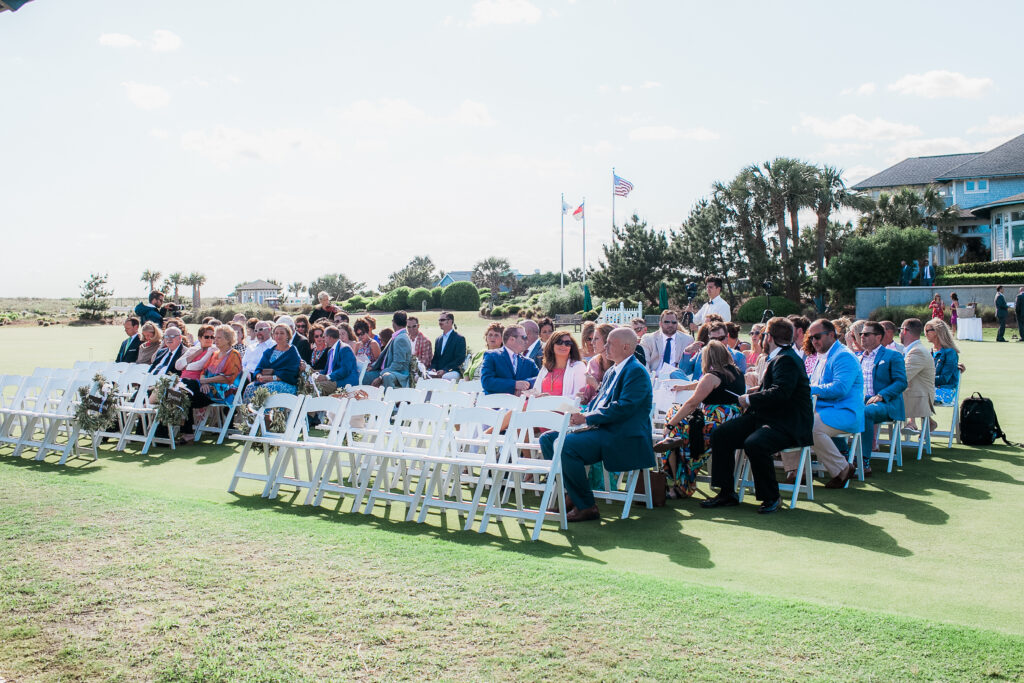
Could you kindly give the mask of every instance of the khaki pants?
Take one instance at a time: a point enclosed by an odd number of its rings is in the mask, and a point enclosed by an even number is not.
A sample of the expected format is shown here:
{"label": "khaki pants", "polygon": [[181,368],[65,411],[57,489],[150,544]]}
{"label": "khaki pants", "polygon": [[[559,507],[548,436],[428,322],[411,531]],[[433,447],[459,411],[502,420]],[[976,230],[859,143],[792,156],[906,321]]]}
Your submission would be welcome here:
{"label": "khaki pants", "polygon": [[[843,432],[829,426],[822,421],[819,415],[815,412],[813,430],[813,451],[818,460],[833,478],[844,471],[848,464],[847,460],[840,452],[831,438]],[[782,453],[782,459],[785,470],[789,472],[797,469],[799,462],[799,451],[788,453]]]}

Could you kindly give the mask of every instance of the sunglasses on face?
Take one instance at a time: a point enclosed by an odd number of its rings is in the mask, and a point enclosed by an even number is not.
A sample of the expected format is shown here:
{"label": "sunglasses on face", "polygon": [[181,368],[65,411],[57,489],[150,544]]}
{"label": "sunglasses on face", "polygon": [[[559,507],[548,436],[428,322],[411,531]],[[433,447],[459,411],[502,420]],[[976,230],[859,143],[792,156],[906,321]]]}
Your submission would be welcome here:
{"label": "sunglasses on face", "polygon": [[809,335],[810,339],[814,341],[818,341],[828,333],[824,332],[820,332],[812,335]]}
{"label": "sunglasses on face", "polygon": [[882,336],[882,333],[874,332],[863,331],[861,334],[862,337],[867,336]]}
{"label": "sunglasses on face", "polygon": [[573,343],[571,339],[561,339],[553,343],[556,345],[571,347]]}
{"label": "sunglasses on face", "polygon": [[211,339],[211,340],[215,338],[214,335],[205,335],[201,338],[206,339]]}

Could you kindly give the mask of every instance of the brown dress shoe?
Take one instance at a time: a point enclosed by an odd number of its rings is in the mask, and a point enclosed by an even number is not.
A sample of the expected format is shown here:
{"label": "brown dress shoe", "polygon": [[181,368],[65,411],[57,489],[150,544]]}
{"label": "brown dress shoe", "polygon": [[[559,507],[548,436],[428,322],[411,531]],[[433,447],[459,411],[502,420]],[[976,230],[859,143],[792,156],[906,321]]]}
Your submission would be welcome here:
{"label": "brown dress shoe", "polygon": [[680,438],[670,438],[666,438],[656,443],[653,448],[656,453],[663,453],[682,448],[684,444],[684,440]]}
{"label": "brown dress shoe", "polygon": [[574,509],[566,516],[567,522],[580,522],[598,520],[600,517],[600,513],[597,506],[584,509]]}
{"label": "brown dress shoe", "polygon": [[824,487],[831,489],[840,489],[844,488],[848,480],[850,479],[854,472],[854,467],[848,464],[844,471],[837,475],[826,483]]}
{"label": "brown dress shoe", "polygon": [[792,485],[796,483],[796,471],[788,471],[786,474],[786,478],[785,480],[786,484]]}
{"label": "brown dress shoe", "polygon": [[[565,506],[565,510],[567,514],[574,510],[574,506],[568,494],[565,494],[564,496]],[[549,504],[546,512],[557,513],[558,509],[557,499],[553,499]]]}

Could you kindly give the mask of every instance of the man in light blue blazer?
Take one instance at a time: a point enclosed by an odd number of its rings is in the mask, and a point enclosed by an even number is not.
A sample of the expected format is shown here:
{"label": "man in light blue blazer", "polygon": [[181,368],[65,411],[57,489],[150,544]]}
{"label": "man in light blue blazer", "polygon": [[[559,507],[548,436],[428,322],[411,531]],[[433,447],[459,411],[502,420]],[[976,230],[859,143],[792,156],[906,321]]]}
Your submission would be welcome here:
{"label": "man in light blue blazer", "polygon": [[[857,357],[841,344],[837,343],[835,326],[828,319],[819,319],[810,324],[806,334],[810,339],[818,359],[810,378],[812,396],[817,396],[813,428],[814,452],[818,460],[832,477],[826,484],[826,488],[844,488],[854,471],[837,447],[832,438],[841,433],[856,433],[864,430],[864,399],[863,378]],[[800,456],[783,452],[783,460],[787,473],[787,480],[795,480],[795,472]]]}
{"label": "man in light blue blazer", "polygon": [[[617,328],[609,334],[605,356],[616,364],[605,372],[601,388],[586,413],[575,413],[570,416],[570,426],[586,425],[587,429],[566,434],[561,458],[563,479],[572,507],[567,516],[567,521],[576,522],[595,520],[600,516],[586,473],[586,466],[602,461],[608,471],[623,472],[655,466],[650,423],[653,391],[648,371],[633,356],[638,339],[630,328]],[[540,443],[543,456],[549,459],[553,458],[553,445],[559,434],[548,432],[541,436]]]}
{"label": "man in light blue blazer", "polygon": [[392,319],[392,326],[395,331],[390,341],[377,359],[369,367],[363,378],[363,384],[388,387],[408,387],[413,350],[413,346],[406,329],[407,321],[407,314],[403,311],[396,311]]}
{"label": "man in light blue blazer", "polygon": [[908,385],[904,357],[899,353],[880,346],[885,331],[879,322],[870,321],[865,324],[861,334],[861,344],[864,350],[860,360],[861,370],[864,381],[864,425],[862,435],[862,451],[866,476],[870,474],[870,460],[874,439],[874,425],[881,422],[905,419],[903,393]]}
{"label": "man in light blue blazer", "polygon": [[503,348],[485,352],[481,372],[481,382],[485,394],[494,394],[501,393],[518,395],[531,388],[538,373],[538,367],[531,359],[521,355],[527,345],[525,332],[521,326],[511,325],[503,331]]}

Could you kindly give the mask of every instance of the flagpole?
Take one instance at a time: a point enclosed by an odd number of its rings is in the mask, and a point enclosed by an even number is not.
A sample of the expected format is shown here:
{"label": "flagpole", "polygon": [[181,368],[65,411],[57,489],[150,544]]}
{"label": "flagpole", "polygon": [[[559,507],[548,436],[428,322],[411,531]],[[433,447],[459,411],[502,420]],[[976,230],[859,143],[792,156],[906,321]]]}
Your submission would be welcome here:
{"label": "flagpole", "polygon": [[612,168],[613,174],[613,182],[612,205],[612,223],[613,229],[612,238],[614,242],[615,236],[614,230],[616,226],[615,221],[615,167]]}
{"label": "flagpole", "polygon": [[585,198],[584,196],[581,206],[583,206],[582,227],[583,238],[582,242],[583,262],[583,284],[586,284],[586,267],[587,269],[586,260],[586,221]]}
{"label": "flagpole", "polygon": [[566,212],[564,198],[564,193],[562,193],[561,198],[560,212],[561,222],[561,253],[560,276],[560,288],[564,290],[564,216]]}

